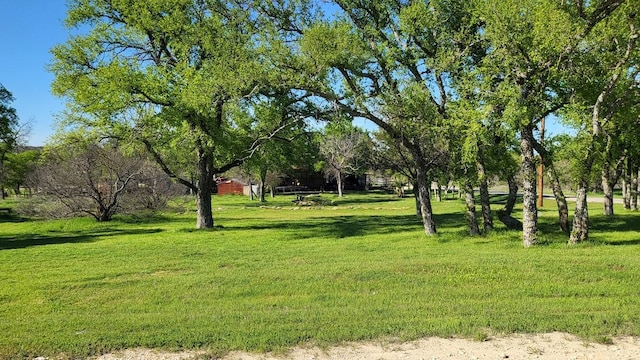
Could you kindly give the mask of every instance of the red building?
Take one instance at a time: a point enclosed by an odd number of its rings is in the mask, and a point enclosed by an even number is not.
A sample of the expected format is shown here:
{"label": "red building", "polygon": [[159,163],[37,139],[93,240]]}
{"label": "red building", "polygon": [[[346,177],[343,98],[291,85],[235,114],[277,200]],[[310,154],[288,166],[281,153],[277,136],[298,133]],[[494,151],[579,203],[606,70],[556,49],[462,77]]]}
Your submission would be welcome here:
{"label": "red building", "polygon": [[217,183],[217,195],[244,195],[244,190],[245,184],[239,180],[235,179],[220,179]]}

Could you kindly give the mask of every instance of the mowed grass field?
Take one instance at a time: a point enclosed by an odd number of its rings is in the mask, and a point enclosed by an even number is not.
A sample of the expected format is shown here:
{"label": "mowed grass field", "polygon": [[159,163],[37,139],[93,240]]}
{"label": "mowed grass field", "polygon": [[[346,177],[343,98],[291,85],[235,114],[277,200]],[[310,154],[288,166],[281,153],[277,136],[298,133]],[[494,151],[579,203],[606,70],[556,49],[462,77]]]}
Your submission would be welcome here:
{"label": "mowed grass field", "polygon": [[240,197],[214,197],[215,231],[194,231],[195,217],[191,200],[176,210],[145,217],[119,217],[110,223],[97,223],[88,218],[49,221],[29,220],[5,216],[0,220],[0,358],[48,357],[80,358],[126,348],[203,349],[213,356],[231,350],[280,351],[299,344],[326,346],[342,342],[377,339],[400,341],[429,336],[462,336],[480,340],[499,334],[562,331],[605,343],[617,335],[640,335],[640,214],[618,209],[613,219],[600,216],[602,204],[591,204],[593,242],[568,248],[565,236],[557,230],[555,204],[548,200],[541,212],[540,246],[523,249],[519,232],[506,231],[500,224],[489,236],[467,237],[462,202],[456,199],[433,204],[440,235],[427,237],[414,213],[414,199],[384,194],[348,194],[342,200],[326,194],[322,197],[335,203],[325,207],[295,207],[291,197],[279,197],[262,204]]}

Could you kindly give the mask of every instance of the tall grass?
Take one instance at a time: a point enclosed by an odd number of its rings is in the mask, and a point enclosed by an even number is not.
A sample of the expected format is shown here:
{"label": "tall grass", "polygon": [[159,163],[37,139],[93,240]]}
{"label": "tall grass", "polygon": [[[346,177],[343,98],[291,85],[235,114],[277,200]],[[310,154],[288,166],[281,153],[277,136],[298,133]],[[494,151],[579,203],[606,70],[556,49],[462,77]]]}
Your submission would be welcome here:
{"label": "tall grass", "polygon": [[96,223],[90,219],[39,221],[3,217],[0,226],[0,358],[44,356],[79,357],[139,346],[168,349],[208,349],[213,355],[231,350],[278,351],[304,342],[325,345],[368,339],[408,340],[426,336],[456,336],[475,337],[479,334],[533,333],[559,330],[594,339],[622,335],[640,335],[640,222],[637,214],[618,209],[615,218],[593,217],[593,242],[568,248],[565,236],[555,228],[555,210],[549,205],[541,211],[541,245],[530,249],[521,248],[520,234],[499,227],[486,237],[467,237],[462,213],[464,205],[456,199],[434,204],[440,235],[426,238],[414,213],[413,199],[400,199],[385,194],[363,195],[353,194],[324,207],[296,207],[287,196],[261,204],[234,197],[214,198],[216,230],[194,231],[194,208],[180,214],[171,212],[143,218],[121,217],[110,223]]}

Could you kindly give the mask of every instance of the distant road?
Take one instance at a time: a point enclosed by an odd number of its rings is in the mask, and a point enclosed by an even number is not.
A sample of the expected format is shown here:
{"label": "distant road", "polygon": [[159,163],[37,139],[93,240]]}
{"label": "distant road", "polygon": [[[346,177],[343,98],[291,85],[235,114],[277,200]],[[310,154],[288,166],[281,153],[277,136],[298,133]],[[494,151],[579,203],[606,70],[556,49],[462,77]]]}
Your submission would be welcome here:
{"label": "distant road", "polygon": [[[586,200],[591,203],[604,203],[604,197],[600,196],[588,195]],[[504,191],[498,190],[491,190],[488,192],[492,195],[508,195],[508,193]],[[548,194],[546,193],[542,196],[546,199],[549,199],[555,201],[555,198],[553,194]],[[576,200],[575,196],[566,196],[566,200],[570,202],[575,202]],[[613,201],[617,204],[623,204],[623,199],[614,197]],[[522,193],[518,191],[518,196],[521,197]]]}
{"label": "distant road", "polygon": [[[587,202],[596,203],[604,203],[604,196],[598,196],[588,195],[587,198]],[[623,199],[618,198],[614,197],[613,202],[617,204],[621,204],[623,203]],[[567,201],[570,201],[575,202],[577,198],[573,197],[566,197]],[[552,199],[555,199],[553,195],[544,194],[545,199],[546,198],[548,197]]]}

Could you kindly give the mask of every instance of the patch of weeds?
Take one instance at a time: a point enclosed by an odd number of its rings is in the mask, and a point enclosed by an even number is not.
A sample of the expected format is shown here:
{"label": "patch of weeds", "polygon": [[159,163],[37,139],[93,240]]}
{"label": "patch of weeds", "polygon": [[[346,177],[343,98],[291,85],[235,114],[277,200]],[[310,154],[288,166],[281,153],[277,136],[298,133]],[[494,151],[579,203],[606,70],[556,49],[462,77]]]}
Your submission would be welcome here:
{"label": "patch of weeds", "polygon": [[527,346],[527,352],[532,355],[542,355],[543,353],[542,349],[533,346],[529,346],[528,348]]}
{"label": "patch of weeds", "polygon": [[611,337],[604,335],[603,335],[596,338],[596,342],[605,345],[613,345],[614,343],[613,339]]}
{"label": "patch of weeds", "polygon": [[193,357],[188,358],[188,360],[216,360],[224,358],[229,353],[226,351],[212,351],[210,350],[205,353],[201,353],[193,356]]}
{"label": "patch of weeds", "polygon": [[480,330],[474,334],[473,339],[474,340],[478,342],[485,342],[490,340],[490,336],[486,331]]}

